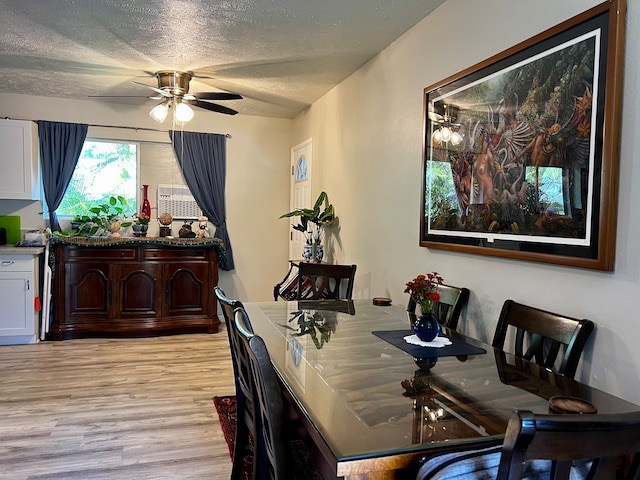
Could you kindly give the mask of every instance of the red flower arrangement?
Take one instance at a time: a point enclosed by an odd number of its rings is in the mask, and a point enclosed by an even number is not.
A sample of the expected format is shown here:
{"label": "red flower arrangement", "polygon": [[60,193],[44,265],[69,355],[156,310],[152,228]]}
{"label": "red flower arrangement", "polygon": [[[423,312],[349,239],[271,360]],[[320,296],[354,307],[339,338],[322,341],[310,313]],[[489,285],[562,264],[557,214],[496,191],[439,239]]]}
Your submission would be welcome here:
{"label": "red flower arrangement", "polygon": [[141,212],[140,213],[136,213],[135,216],[136,218],[135,223],[139,225],[148,225],[150,221],[150,217],[145,214],[147,213]]}
{"label": "red flower arrangement", "polygon": [[415,302],[420,305],[421,313],[423,314],[432,313],[433,309],[433,303],[440,301],[440,296],[437,290],[437,286],[443,283],[443,279],[437,272],[433,272],[426,275],[419,275],[414,279],[406,284],[406,287],[403,293],[408,293]]}

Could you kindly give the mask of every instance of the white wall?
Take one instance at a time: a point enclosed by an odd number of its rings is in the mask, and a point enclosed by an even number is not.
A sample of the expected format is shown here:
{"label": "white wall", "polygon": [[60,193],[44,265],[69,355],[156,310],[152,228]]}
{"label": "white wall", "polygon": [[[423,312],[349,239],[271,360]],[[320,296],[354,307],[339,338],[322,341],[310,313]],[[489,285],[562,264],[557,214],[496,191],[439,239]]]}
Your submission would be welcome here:
{"label": "white wall", "polygon": [[334,259],[358,263],[355,292],[356,297],[389,296],[396,303],[405,304],[404,284],[420,272],[439,271],[448,283],[470,287],[472,296],[461,321],[461,329],[486,340],[491,340],[502,303],[507,298],[596,322],[597,330],[588,344],[577,378],[640,404],[639,372],[640,364],[640,322],[636,313],[640,291],[640,270],[637,246],[640,242],[640,217],[632,208],[640,204],[640,172],[634,165],[634,153],[640,150],[638,102],[640,98],[637,61],[640,56],[640,2],[629,0],[621,157],[616,272],[611,273],[422,248],[418,246],[421,193],[421,159],[423,119],[423,89],[600,3],[596,0],[541,0],[534,2],[516,2],[509,0],[450,0],[395,42],[395,43],[295,119],[293,144],[312,136],[314,144],[314,191],[326,190],[340,219],[339,243],[334,243]]}
{"label": "white wall", "polygon": [[[184,130],[231,134],[232,138],[227,140],[227,179],[226,188],[228,229],[233,248],[236,269],[230,272],[220,271],[219,283],[229,296],[250,301],[272,300],[272,287],[285,274],[288,267],[288,223],[277,218],[289,209],[289,174],[292,120],[237,115],[232,117],[195,108],[197,114]],[[168,130],[170,123],[159,125],[148,116],[150,105],[140,106],[109,104],[95,102],[0,94],[0,117],[34,120],[45,120]],[[165,154],[170,145],[151,144],[143,144],[143,148],[152,152],[157,151],[157,155],[146,155],[141,161],[141,183],[156,183],[161,178],[175,179],[175,183],[183,183],[172,156]],[[5,201],[0,199],[0,215],[21,215],[23,229],[43,227],[41,202]],[[169,134],[137,130],[89,127],[89,137],[158,142],[169,142]],[[155,190],[151,189],[149,197],[153,208],[157,207]]]}

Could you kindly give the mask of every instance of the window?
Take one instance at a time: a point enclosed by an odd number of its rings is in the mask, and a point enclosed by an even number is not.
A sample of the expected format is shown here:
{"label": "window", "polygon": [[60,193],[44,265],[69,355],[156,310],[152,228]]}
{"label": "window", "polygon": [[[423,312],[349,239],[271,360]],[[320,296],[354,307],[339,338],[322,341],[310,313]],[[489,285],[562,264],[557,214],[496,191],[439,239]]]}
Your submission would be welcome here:
{"label": "window", "polygon": [[300,182],[308,180],[308,171],[307,160],[303,154],[298,159],[295,171],[295,181]]}
{"label": "window", "polygon": [[541,210],[549,210],[558,215],[565,215],[565,202],[563,184],[564,180],[563,175],[563,169],[559,167],[544,167],[526,166],[526,180],[528,184],[534,187],[537,194],[536,200]]}
{"label": "window", "polygon": [[111,196],[123,196],[127,202],[127,211],[132,214],[137,211],[137,184],[138,144],[112,141],[86,140],[72,178],[61,203],[56,212],[60,216],[72,216],[86,214],[89,208],[107,202]]}
{"label": "window", "polygon": [[[448,162],[435,161],[429,160],[427,171],[427,185],[431,194],[427,197],[425,205],[425,211],[430,213],[430,218],[438,218],[445,219],[448,226],[456,224],[458,217],[461,213],[461,209],[457,197],[454,181],[454,175],[451,166]],[[438,225],[439,229],[446,225]]]}

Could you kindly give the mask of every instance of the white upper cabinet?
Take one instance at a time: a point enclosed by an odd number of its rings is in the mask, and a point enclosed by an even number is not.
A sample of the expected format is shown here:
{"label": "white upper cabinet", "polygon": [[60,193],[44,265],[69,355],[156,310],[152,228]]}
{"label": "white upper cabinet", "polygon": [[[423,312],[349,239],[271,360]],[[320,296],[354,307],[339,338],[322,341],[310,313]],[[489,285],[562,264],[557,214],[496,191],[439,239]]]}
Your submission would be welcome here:
{"label": "white upper cabinet", "polygon": [[27,121],[0,119],[0,164],[2,171],[0,178],[0,199],[11,199],[34,200],[40,199],[38,156],[39,146],[38,142],[37,125],[33,122]]}

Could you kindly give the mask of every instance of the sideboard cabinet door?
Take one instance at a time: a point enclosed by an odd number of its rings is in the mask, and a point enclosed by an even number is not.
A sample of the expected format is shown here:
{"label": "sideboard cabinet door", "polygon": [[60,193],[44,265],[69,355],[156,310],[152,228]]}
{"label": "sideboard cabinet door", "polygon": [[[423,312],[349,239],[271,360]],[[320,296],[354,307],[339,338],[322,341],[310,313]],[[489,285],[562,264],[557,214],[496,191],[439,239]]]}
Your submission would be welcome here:
{"label": "sideboard cabinet door", "polygon": [[135,263],[133,264],[121,264],[114,267],[115,273],[114,278],[116,278],[119,284],[117,289],[118,297],[114,303],[117,308],[114,317],[123,320],[138,318],[158,317],[161,315],[162,295],[161,264]]}
{"label": "sideboard cabinet door", "polygon": [[198,315],[205,316],[209,314],[207,307],[208,282],[209,263],[200,261],[191,261],[183,263],[174,263],[165,265],[165,316]]}
{"label": "sideboard cabinet door", "polygon": [[113,297],[113,292],[110,280],[110,265],[106,263],[93,262],[89,263],[70,263],[67,267],[66,275],[65,302],[66,316],[72,323],[81,322],[108,321],[111,314],[111,308]]}

